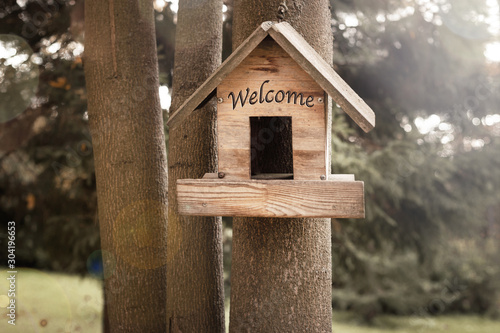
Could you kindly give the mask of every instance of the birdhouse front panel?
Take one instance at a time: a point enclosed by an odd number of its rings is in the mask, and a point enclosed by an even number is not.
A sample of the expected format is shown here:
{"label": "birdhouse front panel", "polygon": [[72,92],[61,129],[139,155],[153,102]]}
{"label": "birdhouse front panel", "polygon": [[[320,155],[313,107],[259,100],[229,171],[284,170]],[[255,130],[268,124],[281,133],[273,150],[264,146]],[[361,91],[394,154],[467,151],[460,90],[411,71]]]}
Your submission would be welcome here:
{"label": "birdhouse front panel", "polygon": [[[325,96],[324,90],[271,38],[267,37],[217,86],[218,110],[218,141],[219,171],[224,173],[226,179],[244,180],[253,179],[274,179],[319,180],[321,176],[327,175],[326,143]],[[283,168],[269,169],[266,164],[276,164],[267,162],[271,159],[283,160]],[[266,146],[272,145],[277,142],[273,154],[266,154]],[[280,155],[276,157],[276,150]]]}

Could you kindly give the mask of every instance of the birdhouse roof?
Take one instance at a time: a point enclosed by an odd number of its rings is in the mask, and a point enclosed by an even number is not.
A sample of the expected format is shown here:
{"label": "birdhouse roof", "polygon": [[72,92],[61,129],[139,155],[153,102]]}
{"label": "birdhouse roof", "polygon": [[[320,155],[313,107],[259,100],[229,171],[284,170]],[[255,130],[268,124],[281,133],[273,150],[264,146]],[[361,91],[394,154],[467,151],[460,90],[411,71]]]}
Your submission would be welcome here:
{"label": "birdhouse roof", "polygon": [[261,24],[223,63],[176,111],[171,114],[167,123],[171,128],[176,126],[184,120],[210,96],[220,83],[268,36],[269,36],[295,60],[303,70],[311,76],[325,92],[329,94],[334,100],[366,133],[375,127],[375,114],[371,109],[332,68],[304,39],[288,22],[277,23],[268,21]]}

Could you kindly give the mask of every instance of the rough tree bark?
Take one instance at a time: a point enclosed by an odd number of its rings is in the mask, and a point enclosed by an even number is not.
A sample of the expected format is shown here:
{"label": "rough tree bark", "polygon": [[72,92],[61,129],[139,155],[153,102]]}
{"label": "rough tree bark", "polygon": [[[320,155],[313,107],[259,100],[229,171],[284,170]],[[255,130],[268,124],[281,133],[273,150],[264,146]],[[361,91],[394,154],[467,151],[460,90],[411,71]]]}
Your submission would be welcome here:
{"label": "rough tree bark", "polygon": [[[178,178],[201,178],[206,172],[215,172],[217,163],[215,122],[216,116],[216,101],[213,97],[205,106],[190,116],[182,125],[170,130],[169,135],[169,195],[168,258],[167,279],[168,283],[167,302],[168,332],[224,332],[224,301],[222,247],[222,226],[220,217],[195,217],[179,216],[177,211],[176,182]],[[221,64],[222,40],[222,0],[184,0],[179,3],[175,51],[175,63],[173,77],[173,102],[170,110],[176,110],[206,79]]]}
{"label": "rough tree bark", "polygon": [[[331,226],[330,219],[280,219],[238,218],[233,221],[233,255],[232,253],[230,332],[332,332],[331,292]],[[288,8],[284,19],[297,29],[320,55],[331,64],[332,61],[333,41],[330,28],[330,12],[328,0],[290,0],[285,2]],[[277,21],[278,8],[284,0],[235,0],[233,27],[233,50],[257,27],[264,21]]]}
{"label": "rough tree bark", "polygon": [[86,0],[85,5],[85,56],[84,61],[88,95],[89,120],[93,143],[99,212],[99,218],[104,265],[106,302],[110,332],[164,332],[166,324],[166,271],[167,177],[166,150],[162,116],[158,93],[159,87],[153,9],[153,3],[149,0]]}

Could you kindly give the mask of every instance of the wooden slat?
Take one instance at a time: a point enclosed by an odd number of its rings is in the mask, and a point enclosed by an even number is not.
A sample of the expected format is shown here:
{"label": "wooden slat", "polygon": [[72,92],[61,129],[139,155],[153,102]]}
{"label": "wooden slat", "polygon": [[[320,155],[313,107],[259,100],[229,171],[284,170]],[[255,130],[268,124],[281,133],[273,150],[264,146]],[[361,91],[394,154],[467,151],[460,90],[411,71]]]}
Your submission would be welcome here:
{"label": "wooden slat", "polygon": [[204,174],[203,179],[218,179],[219,177],[218,178],[218,173],[205,173],[205,176]]}
{"label": "wooden slat", "polygon": [[262,180],[266,180],[293,179],[293,173],[261,173],[263,174],[259,174],[253,175],[250,177],[253,179]]}
{"label": "wooden slat", "polygon": [[223,172],[226,174],[226,178],[231,179],[250,179],[250,143],[248,143],[248,147],[241,149],[227,149],[219,148],[218,157],[219,157],[218,170]]}
{"label": "wooden slat", "polygon": [[223,79],[236,68],[241,61],[247,57],[250,53],[268,34],[267,32],[274,23],[269,21],[261,24],[224,62],[190,97],[183,103],[179,109],[171,114],[167,123],[167,126],[174,127],[181,123],[185,119],[204,101],[206,97],[212,93]]}
{"label": "wooden slat", "polygon": [[[328,180],[331,181],[355,181],[355,175],[353,174],[331,174],[329,175],[328,176]],[[219,178],[217,173],[206,173],[203,177],[203,179],[217,179]],[[293,174],[284,174],[282,174],[287,176],[285,177],[293,176]],[[267,176],[270,177],[272,176]]]}
{"label": "wooden slat", "polygon": [[[328,180],[332,181],[341,182],[353,182],[355,179],[353,174],[345,174],[335,173],[337,174],[332,174],[328,175]],[[203,179],[217,179],[219,178],[218,174],[214,173],[206,173],[203,177]],[[270,177],[274,179],[277,179],[271,175],[265,174],[262,175],[259,175],[259,177]],[[293,174],[279,174],[284,176],[285,177],[289,178],[287,177],[293,176]]]}
{"label": "wooden slat", "polygon": [[237,181],[214,179],[203,179],[197,180],[185,179],[177,181],[177,189],[179,213],[185,215],[212,216],[243,216],[266,217],[323,217],[346,218],[364,218],[364,184],[360,181],[326,181],[266,180],[257,180]]}
{"label": "wooden slat", "polygon": [[293,167],[294,175],[294,179],[299,180],[319,180],[322,175],[326,175],[325,157],[325,153],[324,149],[308,150],[294,150],[294,162]]}
{"label": "wooden slat", "polygon": [[272,26],[268,32],[279,45],[321,86],[362,129],[366,132],[370,131],[375,125],[375,114],[371,109],[349,86],[333,69],[304,39],[291,25],[286,22],[282,22]]}

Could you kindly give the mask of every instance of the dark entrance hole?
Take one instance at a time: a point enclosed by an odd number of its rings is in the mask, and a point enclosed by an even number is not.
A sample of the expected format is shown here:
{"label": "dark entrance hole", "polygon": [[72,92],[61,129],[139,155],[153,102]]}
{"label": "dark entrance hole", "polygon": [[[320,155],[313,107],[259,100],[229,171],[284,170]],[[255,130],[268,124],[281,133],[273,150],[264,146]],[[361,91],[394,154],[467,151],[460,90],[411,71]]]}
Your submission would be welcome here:
{"label": "dark entrance hole", "polygon": [[293,160],[292,137],[292,117],[250,117],[251,137],[251,179],[293,179]]}

